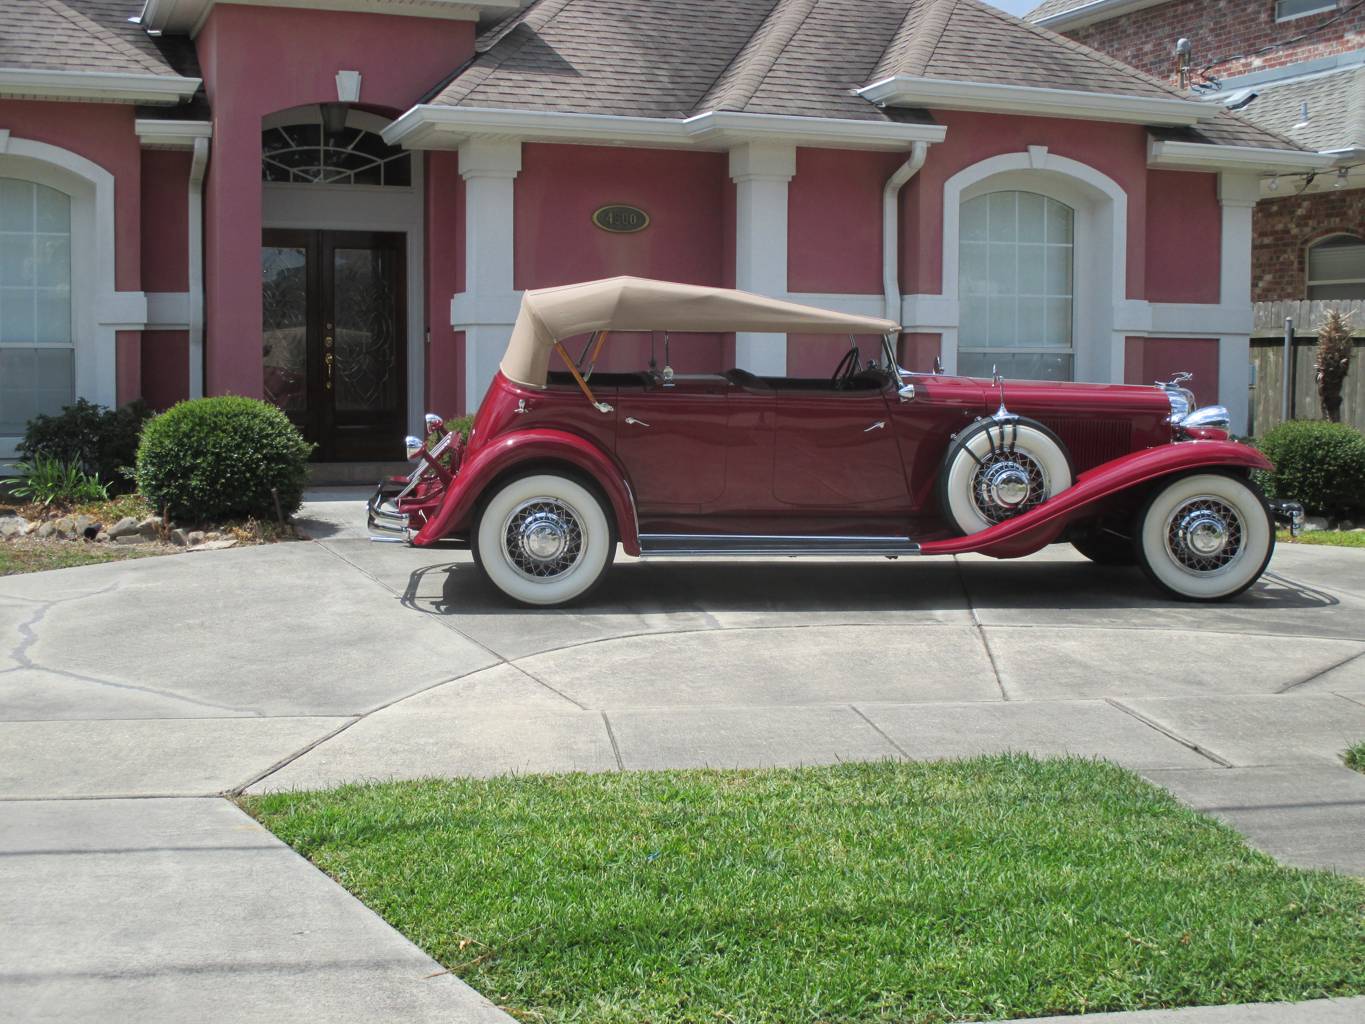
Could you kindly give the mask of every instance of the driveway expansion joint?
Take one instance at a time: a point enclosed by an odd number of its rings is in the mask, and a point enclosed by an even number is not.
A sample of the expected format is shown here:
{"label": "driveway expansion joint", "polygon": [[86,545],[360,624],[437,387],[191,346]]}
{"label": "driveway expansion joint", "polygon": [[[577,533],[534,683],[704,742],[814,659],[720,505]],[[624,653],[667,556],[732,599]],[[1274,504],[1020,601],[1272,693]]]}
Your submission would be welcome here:
{"label": "driveway expansion joint", "polygon": [[1235,767],[1232,762],[1201,745],[1180,735],[1153,719],[1124,704],[1121,700],[1113,698],[1105,698],[1105,702],[1174,741],[1207,758],[1220,768],[1226,769]]}

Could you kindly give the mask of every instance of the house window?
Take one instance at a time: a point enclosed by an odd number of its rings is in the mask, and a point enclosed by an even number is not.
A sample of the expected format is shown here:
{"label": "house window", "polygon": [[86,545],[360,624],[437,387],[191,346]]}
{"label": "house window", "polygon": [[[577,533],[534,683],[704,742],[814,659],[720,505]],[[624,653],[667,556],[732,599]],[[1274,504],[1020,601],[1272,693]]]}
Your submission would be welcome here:
{"label": "house window", "polygon": [[71,197],[55,189],[26,180],[0,177],[0,435],[21,435],[28,420],[40,414],[57,412],[74,400],[74,348],[72,328]]}
{"label": "house window", "polygon": [[337,132],[328,132],[320,121],[267,128],[262,134],[262,177],[264,182],[399,187],[411,186],[411,154],[397,147],[390,146],[376,133],[348,126]]}
{"label": "house window", "polygon": [[1277,21],[1289,20],[1302,16],[1335,10],[1339,5],[1337,0],[1277,0],[1275,7],[1275,16]]}
{"label": "house window", "polygon": [[1312,245],[1307,252],[1307,299],[1312,300],[1351,299],[1365,299],[1365,240],[1351,235],[1339,234],[1324,239]]}
{"label": "house window", "polygon": [[960,319],[958,370],[965,375],[988,376],[993,365],[1008,378],[1071,380],[1073,373],[1074,261],[1074,210],[1057,200],[1027,191],[998,191],[967,200],[961,206],[959,283]]}

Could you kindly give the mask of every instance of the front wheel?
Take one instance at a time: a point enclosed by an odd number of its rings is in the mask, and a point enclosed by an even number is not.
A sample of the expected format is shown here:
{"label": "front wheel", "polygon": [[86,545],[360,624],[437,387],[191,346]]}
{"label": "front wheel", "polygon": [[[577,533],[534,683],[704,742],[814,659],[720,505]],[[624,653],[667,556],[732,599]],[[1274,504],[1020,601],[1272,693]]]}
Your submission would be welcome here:
{"label": "front wheel", "polygon": [[515,602],[536,606],[561,605],[584,595],[600,582],[614,559],[615,540],[609,515],[596,495],[572,478],[551,473],[522,476],[501,485],[484,506],[474,529],[471,546],[475,563],[490,583]]}
{"label": "front wheel", "polygon": [[1226,600],[1244,591],[1262,575],[1274,551],[1275,533],[1270,513],[1261,493],[1244,479],[1220,473],[1202,473],[1178,478],[1155,491],[1138,514],[1136,551],[1143,571],[1160,588],[1177,597],[1197,601]]}

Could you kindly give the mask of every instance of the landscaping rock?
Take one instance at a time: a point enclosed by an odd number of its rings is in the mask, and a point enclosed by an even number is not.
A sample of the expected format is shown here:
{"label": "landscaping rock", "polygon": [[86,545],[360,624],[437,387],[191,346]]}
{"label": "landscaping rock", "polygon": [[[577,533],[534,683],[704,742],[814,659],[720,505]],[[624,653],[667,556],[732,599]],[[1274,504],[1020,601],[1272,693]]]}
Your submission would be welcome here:
{"label": "landscaping rock", "polygon": [[67,515],[56,520],[53,525],[56,534],[63,539],[74,539],[78,534],[74,518]]}
{"label": "landscaping rock", "polygon": [[172,544],[182,547],[188,546],[189,542],[187,532],[183,529],[177,528],[171,531],[170,538]]}
{"label": "landscaping rock", "polygon": [[25,527],[23,531],[23,535],[32,535],[36,533],[42,524],[40,521],[30,521]]}
{"label": "landscaping rock", "polygon": [[138,520],[132,517],[124,517],[117,522],[114,526],[109,528],[108,532],[111,539],[117,540],[122,536],[139,533],[140,528],[140,524]]}
{"label": "landscaping rock", "polygon": [[114,543],[122,545],[128,545],[145,544],[151,542],[151,538],[146,537],[140,533],[126,533],[112,538]]}
{"label": "landscaping rock", "polygon": [[190,547],[197,547],[205,543],[205,534],[201,531],[190,531],[187,535],[187,545]]}
{"label": "landscaping rock", "polygon": [[1346,519],[1340,521],[1337,525],[1337,529],[1341,531],[1350,532],[1355,531],[1356,525],[1353,520]]}
{"label": "landscaping rock", "polygon": [[230,538],[206,541],[190,549],[194,551],[219,550],[235,547],[238,543],[236,539]]}
{"label": "landscaping rock", "polygon": [[56,533],[56,529],[52,521],[44,521],[37,527],[36,536],[40,539],[44,539],[49,537]]}
{"label": "landscaping rock", "polygon": [[88,515],[80,515],[75,517],[74,523],[75,533],[79,536],[86,536],[89,529],[93,526],[98,525],[92,517]]}
{"label": "landscaping rock", "polygon": [[101,527],[96,533],[92,540],[98,543],[106,543],[110,542],[109,534]]}
{"label": "landscaping rock", "polygon": [[1307,532],[1324,531],[1329,529],[1329,525],[1328,521],[1325,517],[1315,516],[1306,516],[1303,522],[1303,532]]}
{"label": "landscaping rock", "polygon": [[0,520],[0,537],[7,538],[21,535],[25,533],[29,524],[27,520],[20,516],[11,516]]}
{"label": "landscaping rock", "polygon": [[159,537],[161,529],[161,521],[159,517],[155,516],[147,516],[139,524],[139,532],[145,537],[149,539],[155,539]]}
{"label": "landscaping rock", "polygon": [[222,536],[218,531],[209,531],[204,534],[204,540],[207,542],[212,542],[220,540]]}

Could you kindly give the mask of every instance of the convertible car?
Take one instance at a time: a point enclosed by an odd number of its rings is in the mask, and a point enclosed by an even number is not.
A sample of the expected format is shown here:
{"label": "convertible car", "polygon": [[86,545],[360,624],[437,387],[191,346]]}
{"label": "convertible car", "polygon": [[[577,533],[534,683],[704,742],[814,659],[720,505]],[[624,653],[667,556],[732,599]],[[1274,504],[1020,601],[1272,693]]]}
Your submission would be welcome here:
{"label": "convertible car", "polygon": [[[493,585],[517,603],[550,607],[581,597],[603,579],[619,547],[640,558],[762,556],[924,556],[977,552],[1008,559],[1066,540],[1097,563],[1139,565],[1158,588],[1182,598],[1205,601],[1231,598],[1258,580],[1273,553],[1277,519],[1296,529],[1303,511],[1290,503],[1267,503],[1249,473],[1273,468],[1255,448],[1230,440],[1226,409],[1195,407],[1184,376],[1151,386],[991,380],[905,371],[896,359],[897,324],[725,289],[618,278],[526,292],[505,356],[466,437],[444,431],[440,415],[427,416],[430,438],[407,438],[412,474],[383,482],[369,504],[371,535],[423,547],[451,539],[468,542],[477,566]],[[827,379],[760,377],[739,368],[712,374],[676,374],[668,363],[673,334],[730,332],[849,336],[850,345]],[[612,332],[650,332],[664,344],[638,373],[593,372]]]}

